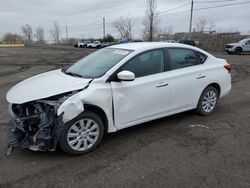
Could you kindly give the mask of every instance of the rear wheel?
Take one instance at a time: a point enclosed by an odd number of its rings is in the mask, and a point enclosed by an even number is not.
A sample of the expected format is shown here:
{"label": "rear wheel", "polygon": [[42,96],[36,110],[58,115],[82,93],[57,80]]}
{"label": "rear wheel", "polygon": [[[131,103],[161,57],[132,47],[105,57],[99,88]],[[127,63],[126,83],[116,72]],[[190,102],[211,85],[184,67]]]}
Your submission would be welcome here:
{"label": "rear wheel", "polygon": [[208,86],[203,92],[200,97],[196,110],[198,114],[206,116],[212,114],[214,111],[218,101],[218,93],[217,89],[211,86]]}
{"label": "rear wheel", "polygon": [[86,111],[80,115],[69,122],[65,124],[60,140],[60,145],[63,151],[71,155],[79,155],[87,153],[91,151],[97,147],[101,142],[104,134],[104,128],[103,123],[100,117],[96,114],[90,111]]}

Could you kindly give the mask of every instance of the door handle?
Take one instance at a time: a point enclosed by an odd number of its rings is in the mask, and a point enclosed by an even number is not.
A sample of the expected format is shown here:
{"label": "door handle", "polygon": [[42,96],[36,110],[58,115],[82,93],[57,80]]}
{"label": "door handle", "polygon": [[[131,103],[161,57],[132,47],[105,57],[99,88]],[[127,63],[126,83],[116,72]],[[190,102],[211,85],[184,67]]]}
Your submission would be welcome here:
{"label": "door handle", "polygon": [[204,75],[199,75],[195,78],[197,79],[201,79],[207,77]]}
{"label": "door handle", "polygon": [[162,82],[160,83],[156,86],[158,88],[168,86],[168,83]]}

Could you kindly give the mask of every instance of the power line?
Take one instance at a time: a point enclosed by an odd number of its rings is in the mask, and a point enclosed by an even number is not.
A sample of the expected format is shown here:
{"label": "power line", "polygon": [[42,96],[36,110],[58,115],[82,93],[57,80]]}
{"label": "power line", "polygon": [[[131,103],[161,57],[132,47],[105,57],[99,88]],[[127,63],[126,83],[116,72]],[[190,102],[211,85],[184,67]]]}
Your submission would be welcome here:
{"label": "power line", "polygon": [[217,3],[228,2],[237,1],[235,0],[216,0],[218,1],[213,0],[211,1],[195,1],[196,4],[209,3]]}
{"label": "power line", "polygon": [[171,13],[166,13],[168,14],[163,13],[162,15],[166,16],[167,15],[172,15],[181,13],[186,12],[190,12],[190,10],[182,10],[184,11],[179,11]]}
{"label": "power line", "polygon": [[209,9],[222,7],[231,6],[235,5],[246,4],[250,3],[250,1],[245,1],[247,2],[234,3],[221,5],[206,7],[198,8],[194,9],[194,11],[203,10]]}
{"label": "power line", "polygon": [[188,5],[190,5],[190,3],[186,3],[184,4],[174,8],[163,11],[162,11],[157,14],[160,14],[173,11],[174,10],[176,10],[184,7]]}

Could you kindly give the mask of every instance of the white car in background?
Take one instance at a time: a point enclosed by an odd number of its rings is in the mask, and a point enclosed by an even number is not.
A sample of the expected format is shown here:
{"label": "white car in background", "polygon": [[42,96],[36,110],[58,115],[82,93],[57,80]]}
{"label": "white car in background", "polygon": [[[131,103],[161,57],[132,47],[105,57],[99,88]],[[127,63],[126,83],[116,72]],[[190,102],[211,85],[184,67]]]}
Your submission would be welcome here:
{"label": "white car in background", "polygon": [[92,43],[87,44],[87,47],[90,48],[100,48],[101,46],[101,42],[99,41],[95,41]]}
{"label": "white car in background", "polygon": [[229,93],[231,86],[231,66],[223,59],[219,59],[208,53],[195,47],[176,43],[130,43],[112,46],[99,50],[80,60],[70,67],[44,73],[25,80],[13,87],[7,94],[7,100],[10,104],[9,110],[12,117],[8,125],[10,147],[18,147],[44,151],[54,151],[58,144],[67,154],[78,155],[86,153],[96,148],[100,143],[104,134],[113,132],[142,123],[181,112],[194,109],[201,115],[209,115],[213,113],[219,99]]}
{"label": "white car in background", "polygon": [[247,39],[244,39],[240,41],[237,43],[235,43],[227,44],[225,50],[226,50],[228,54],[232,54],[241,55],[242,52],[250,52],[250,38],[245,38]]}

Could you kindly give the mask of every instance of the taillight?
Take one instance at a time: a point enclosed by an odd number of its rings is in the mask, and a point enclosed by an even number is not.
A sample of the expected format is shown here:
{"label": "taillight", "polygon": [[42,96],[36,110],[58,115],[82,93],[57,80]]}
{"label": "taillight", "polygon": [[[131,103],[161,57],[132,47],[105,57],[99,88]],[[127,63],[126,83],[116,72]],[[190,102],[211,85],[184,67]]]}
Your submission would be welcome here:
{"label": "taillight", "polygon": [[227,69],[228,73],[231,73],[232,72],[232,68],[230,64],[227,64],[223,66],[225,67],[223,68]]}

